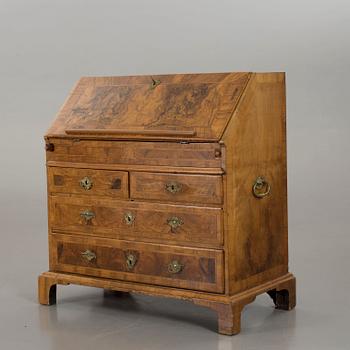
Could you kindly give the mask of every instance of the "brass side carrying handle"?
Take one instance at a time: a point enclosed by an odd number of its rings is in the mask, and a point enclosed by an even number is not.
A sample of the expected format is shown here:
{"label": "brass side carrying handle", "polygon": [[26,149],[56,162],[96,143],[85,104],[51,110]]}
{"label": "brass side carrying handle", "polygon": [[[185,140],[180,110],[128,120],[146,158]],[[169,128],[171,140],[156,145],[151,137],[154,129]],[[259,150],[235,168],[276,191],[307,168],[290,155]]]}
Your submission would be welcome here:
{"label": "brass side carrying handle", "polygon": [[79,182],[79,184],[83,189],[87,190],[90,190],[92,188],[93,184],[92,180],[88,177],[86,177],[82,178]]}
{"label": "brass side carrying handle", "polygon": [[174,232],[179,227],[184,224],[183,220],[181,218],[174,216],[167,219],[167,224],[171,227],[171,231]]}
{"label": "brass side carrying handle", "polygon": [[270,193],[271,187],[264,177],[260,176],[255,180],[255,181],[252,188],[253,195],[257,198],[262,198],[266,196]]}
{"label": "brass side carrying handle", "polygon": [[80,216],[85,219],[85,224],[89,224],[94,217],[95,219],[95,213],[91,211],[87,210],[82,212],[81,211]]}
{"label": "brass side carrying handle", "polygon": [[91,261],[95,259],[96,259],[96,254],[93,252],[89,250],[87,250],[83,252],[82,251],[81,256],[84,258],[88,261],[90,262]]}
{"label": "brass side carrying handle", "polygon": [[174,260],[170,262],[168,266],[168,272],[174,274],[180,273],[183,270],[184,266],[176,260]]}
{"label": "brass side carrying handle", "polygon": [[175,194],[181,191],[182,187],[182,185],[180,183],[173,181],[172,182],[166,183],[165,188],[169,193]]}

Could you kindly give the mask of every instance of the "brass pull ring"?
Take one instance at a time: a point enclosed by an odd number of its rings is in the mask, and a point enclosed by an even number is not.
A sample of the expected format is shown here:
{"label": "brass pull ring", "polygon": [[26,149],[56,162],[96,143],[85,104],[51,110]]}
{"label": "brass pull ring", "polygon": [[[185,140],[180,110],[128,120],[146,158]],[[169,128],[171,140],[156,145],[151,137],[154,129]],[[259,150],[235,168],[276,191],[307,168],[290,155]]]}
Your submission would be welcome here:
{"label": "brass pull ring", "polygon": [[93,252],[89,250],[87,250],[83,252],[82,251],[81,256],[84,258],[88,261],[90,262],[91,261],[95,259],[96,259],[96,254]]}
{"label": "brass pull ring", "polygon": [[181,191],[182,187],[183,186],[179,183],[175,182],[170,182],[165,185],[165,189],[169,192],[173,194],[175,194]]}
{"label": "brass pull ring", "polygon": [[253,187],[252,188],[253,195],[257,198],[262,198],[266,196],[270,193],[271,187],[264,177],[260,176],[255,180]]}
{"label": "brass pull ring", "polygon": [[85,177],[79,181],[80,186],[84,189],[86,190],[90,190],[92,188],[93,184],[92,180],[88,177]]}
{"label": "brass pull ring", "polygon": [[128,270],[132,270],[136,264],[137,262],[137,256],[134,254],[130,252],[126,253],[126,266]]}
{"label": "brass pull ring", "polygon": [[171,261],[168,266],[168,272],[174,274],[180,273],[182,270],[184,266],[176,260],[172,261]]}
{"label": "brass pull ring", "polygon": [[173,232],[179,227],[184,224],[184,223],[181,218],[174,216],[175,217],[171,217],[167,220],[167,224],[171,227],[171,231]]}
{"label": "brass pull ring", "polygon": [[80,216],[85,219],[85,224],[89,224],[94,217],[95,217],[95,213],[91,211],[87,210],[82,212],[81,211]]}
{"label": "brass pull ring", "polygon": [[131,212],[127,212],[126,214],[125,212],[124,219],[125,223],[128,225],[132,225],[135,219],[135,217]]}

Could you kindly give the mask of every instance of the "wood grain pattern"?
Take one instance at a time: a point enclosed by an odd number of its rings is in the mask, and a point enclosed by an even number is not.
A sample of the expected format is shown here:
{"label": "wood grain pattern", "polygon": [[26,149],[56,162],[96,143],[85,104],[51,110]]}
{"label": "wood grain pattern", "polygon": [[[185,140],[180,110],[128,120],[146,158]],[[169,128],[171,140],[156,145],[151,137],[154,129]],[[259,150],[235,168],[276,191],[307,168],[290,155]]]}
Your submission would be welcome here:
{"label": "wood grain pattern", "polygon": [[[128,139],[133,137],[128,131],[139,132],[135,136],[153,137],[152,130],[161,131],[160,136],[172,138],[180,138],[184,135],[175,134],[177,130],[194,133],[188,137],[212,140],[218,139],[221,135],[249,78],[249,73],[229,73],[225,74],[208,74],[204,76],[187,75],[161,76],[154,77],[161,83],[157,86],[151,89],[152,77],[148,76],[117,78],[85,78],[81,79],[58,115],[55,122],[48,132],[46,136],[65,135],[65,131],[83,133],[83,129],[89,129],[88,134],[93,134],[93,130],[111,130],[125,130],[125,135]],[[123,134],[119,132],[116,138],[122,138]],[[96,133],[96,138],[101,133]]]}
{"label": "wood grain pattern", "polygon": [[[179,244],[193,246],[220,247],[223,241],[222,214],[222,209],[218,208],[198,207],[179,205],[172,205],[148,203],[130,202],[92,198],[64,196],[49,196],[49,203],[51,215],[50,225],[52,232],[67,232],[71,233],[140,241],[150,241],[169,244]],[[92,211],[95,216],[87,224],[80,214],[84,211]],[[181,225],[173,229],[169,224],[168,220],[175,217],[181,220]],[[130,214],[134,217],[132,224],[125,219],[125,214]]]}
{"label": "wood grain pattern", "polygon": [[[221,204],[223,199],[222,188],[222,180],[220,176],[168,174],[146,173],[142,173],[130,172],[130,197],[134,199],[148,199],[164,201],[191,203],[200,203]],[[179,191],[172,193],[166,187],[172,184],[179,187]]]}
{"label": "wood grain pattern", "polygon": [[[278,309],[291,310],[296,304],[295,277],[288,272],[288,262],[285,81],[284,73],[222,73],[218,74],[181,74],[177,75],[82,78],[72,92],[45,137],[48,178],[50,272],[40,275],[38,283],[39,302],[48,305],[55,302],[57,284],[77,284],[97,287],[123,292],[134,292],[192,300],[196,304],[211,308],[218,314],[218,333],[231,335],[239,333],[242,309],[260,294],[267,292]],[[87,191],[78,186],[79,179],[86,176],[93,181],[93,187]]]}
{"label": "wood grain pattern", "polygon": [[221,167],[222,163],[221,156],[216,154],[220,149],[220,145],[216,143],[193,143],[185,144],[166,142],[142,142],[122,141],[118,142],[108,141],[102,141],[58,139],[50,139],[54,146],[54,152],[46,151],[47,161],[54,161],[80,163],[111,164],[129,164],[136,165],[196,167]]}
{"label": "wood grain pattern", "polygon": [[[215,292],[223,292],[223,280],[222,251],[218,250],[182,248],[171,246],[149,244],[98,238],[84,237],[54,234],[50,236],[51,264],[51,269],[56,271],[76,273],[86,275],[169,286],[174,286],[182,288]],[[137,261],[133,269],[128,269],[126,263],[126,255],[130,252],[137,257]],[[168,265],[173,261],[178,261],[183,267],[179,273],[172,273],[168,272]],[[96,254],[96,258],[91,261],[82,258],[82,252],[89,250]]]}
{"label": "wood grain pattern", "polygon": [[[48,167],[47,171],[48,181],[48,191],[51,193],[68,193],[93,196],[106,196],[116,198],[129,198],[128,181],[128,173],[119,171],[110,171],[87,169],[64,168],[52,167]],[[86,177],[91,180],[92,184],[90,189],[85,189],[80,185],[80,181]]]}
{"label": "wood grain pattern", "polygon": [[[196,291],[160,286],[154,286],[147,284],[100,278],[72,274],[52,272],[46,272],[39,276],[39,290],[46,293],[46,297],[42,297],[43,304],[47,305],[48,295],[52,288],[47,288],[57,284],[65,285],[70,284],[82,285],[103,288],[118,291],[138,293],[157,296],[168,297],[189,300],[200,306],[208,307],[214,310],[218,313],[218,332],[222,334],[229,335],[237,334],[240,330],[241,313],[245,305],[253,301],[255,297],[266,292],[277,290],[285,292],[289,295],[295,295],[295,278],[292,274],[288,274],[261,284],[256,287],[248,289],[243,292],[231,296],[224,294],[218,294]],[[289,310],[293,309],[295,305],[295,298],[289,301]]]}
{"label": "wood grain pattern", "polygon": [[104,136],[108,135],[113,136],[111,135],[117,136],[121,135],[138,136],[143,136],[147,135],[152,136],[179,136],[186,137],[195,136],[196,132],[192,130],[145,130],[139,131],[132,129],[65,129],[65,133],[69,135],[104,135]]}
{"label": "wood grain pattern", "polygon": [[[285,114],[285,85],[284,74],[279,73],[263,74],[253,74],[222,140],[226,149],[226,201],[225,205],[226,217],[227,280],[229,281],[229,292],[234,293],[240,291],[284,274],[288,271],[287,212]],[[271,194],[259,200],[252,195],[252,187],[257,176],[264,176],[271,185]]]}

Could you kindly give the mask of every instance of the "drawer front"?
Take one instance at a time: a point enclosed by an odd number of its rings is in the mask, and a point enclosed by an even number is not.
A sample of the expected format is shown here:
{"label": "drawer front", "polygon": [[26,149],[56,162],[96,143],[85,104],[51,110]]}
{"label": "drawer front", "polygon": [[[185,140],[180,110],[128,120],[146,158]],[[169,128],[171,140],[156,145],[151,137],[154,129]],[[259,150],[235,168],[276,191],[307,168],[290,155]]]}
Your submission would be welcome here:
{"label": "drawer front", "polygon": [[216,246],[222,245],[222,209],[217,208],[190,207],[175,205],[129,202],[91,198],[54,196],[50,196],[51,227],[54,232],[62,231],[74,233],[101,236],[112,238],[120,238],[130,240],[139,240],[163,242],[169,244],[176,244]]}
{"label": "drawer front", "polygon": [[47,161],[55,161],[81,163],[104,164],[131,164],[135,165],[176,166],[205,167],[213,168],[218,167],[220,168],[222,164],[220,145],[216,143],[195,143],[183,144],[171,142],[156,142],[108,141],[79,140],[49,139],[53,146],[53,151],[46,151]]}
{"label": "drawer front", "polygon": [[147,199],[189,203],[218,204],[222,204],[222,180],[221,176],[207,175],[187,175],[165,174],[152,173],[132,172],[130,175],[130,197],[136,199]]}
{"label": "drawer front", "polygon": [[117,198],[128,198],[128,173],[121,171],[111,171],[87,169],[66,168],[54,167],[48,167],[48,189],[50,193],[61,193],[84,194],[98,196],[105,196]]}
{"label": "drawer front", "polygon": [[112,240],[60,235],[50,235],[50,255],[51,269],[55,271],[69,272],[100,277],[109,278],[182,288],[222,293],[224,289],[223,274],[223,251],[216,250],[183,248],[168,246]]}

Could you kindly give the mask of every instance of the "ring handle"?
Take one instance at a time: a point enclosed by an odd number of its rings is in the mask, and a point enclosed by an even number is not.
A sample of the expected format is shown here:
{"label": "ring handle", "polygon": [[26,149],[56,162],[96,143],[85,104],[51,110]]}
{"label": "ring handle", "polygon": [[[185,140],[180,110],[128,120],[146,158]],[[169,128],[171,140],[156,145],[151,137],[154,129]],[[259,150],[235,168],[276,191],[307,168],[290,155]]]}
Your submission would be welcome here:
{"label": "ring handle", "polygon": [[168,266],[168,272],[172,274],[176,274],[181,272],[185,266],[181,264],[181,263],[176,260],[174,260],[170,262]]}
{"label": "ring handle", "polygon": [[170,227],[172,232],[176,232],[174,231],[179,227],[184,224],[183,220],[181,218],[174,216],[167,219],[167,223]]}
{"label": "ring handle", "polygon": [[271,187],[264,177],[260,176],[255,180],[255,181],[252,188],[253,195],[257,198],[261,199],[262,198],[266,196],[270,193]]}
{"label": "ring handle", "polygon": [[83,252],[82,251],[81,256],[84,258],[88,261],[90,262],[95,259],[96,259],[96,255],[93,251],[87,250]]}

